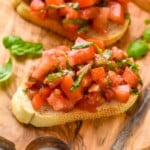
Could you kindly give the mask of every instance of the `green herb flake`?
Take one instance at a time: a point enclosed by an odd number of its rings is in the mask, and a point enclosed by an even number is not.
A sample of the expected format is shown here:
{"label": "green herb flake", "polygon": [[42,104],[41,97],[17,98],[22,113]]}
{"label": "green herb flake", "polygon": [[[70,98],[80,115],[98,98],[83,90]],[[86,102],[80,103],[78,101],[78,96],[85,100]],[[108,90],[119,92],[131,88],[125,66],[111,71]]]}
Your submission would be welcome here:
{"label": "green herb flake", "polygon": [[81,9],[79,7],[79,3],[77,2],[69,2],[64,4],[68,5],[67,6],[71,7],[76,10],[77,10]]}
{"label": "green herb flake", "polygon": [[140,93],[139,92],[139,90],[137,89],[131,89],[131,93],[136,94]]}
{"label": "green herb flake", "polygon": [[1,66],[0,67],[0,82],[3,82],[10,78],[13,72],[12,61],[10,58],[9,61]]}
{"label": "green herb flake", "polygon": [[88,72],[91,68],[92,67],[92,63],[87,64],[85,67],[84,65],[84,69],[77,78],[72,86],[70,90],[72,92],[77,89],[80,85],[81,82],[83,78]]}
{"label": "green herb flake", "polygon": [[25,93],[27,93],[28,89],[27,88],[23,88],[22,91]]}
{"label": "green herb flake", "polygon": [[107,82],[110,86],[112,84],[112,80],[109,78],[107,78]]}
{"label": "green herb flake", "polygon": [[56,73],[52,73],[47,76],[45,80],[45,82],[52,82],[57,79],[64,76],[65,75],[67,74],[64,72],[58,72]]}
{"label": "green herb flake", "polygon": [[145,19],[144,22],[147,26],[148,25],[150,24],[150,19]]}
{"label": "green herb flake", "polygon": [[108,61],[107,65],[110,70],[114,70],[115,68],[111,61]]}
{"label": "green herb flake", "polygon": [[102,54],[104,58],[108,60],[108,58],[109,60],[112,55],[112,51],[108,49],[107,49],[102,53],[104,54]]}
{"label": "green herb flake", "polygon": [[131,18],[129,13],[125,13],[125,19],[128,19],[129,20],[129,24],[131,24]]}
{"label": "green herb flake", "polygon": [[14,35],[9,35],[11,36],[7,36],[3,38],[3,43],[5,47],[6,48],[13,54],[17,56],[30,55],[40,55],[42,53],[43,45],[41,43],[37,43],[29,42],[25,41],[19,37]]}
{"label": "green herb flake", "polygon": [[80,49],[89,47],[93,45],[95,43],[91,42],[81,42],[83,43],[78,43],[72,46],[72,49]]}
{"label": "green herb flake", "polygon": [[148,28],[144,30],[143,34],[143,38],[146,42],[150,42],[150,28]]}

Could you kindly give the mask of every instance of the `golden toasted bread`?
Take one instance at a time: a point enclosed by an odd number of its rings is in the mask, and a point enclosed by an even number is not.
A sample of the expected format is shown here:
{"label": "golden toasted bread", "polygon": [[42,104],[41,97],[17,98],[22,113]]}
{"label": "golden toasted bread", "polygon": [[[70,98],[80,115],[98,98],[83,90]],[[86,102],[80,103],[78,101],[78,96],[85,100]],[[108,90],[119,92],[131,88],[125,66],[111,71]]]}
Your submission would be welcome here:
{"label": "golden toasted bread", "polygon": [[79,120],[93,119],[98,118],[104,117],[108,117],[123,113],[129,109],[136,101],[138,97],[138,95],[134,94],[131,95],[127,103],[122,103],[115,101],[110,102],[102,105],[97,108],[97,112],[90,112],[79,110],[76,109],[69,112],[61,112],[55,111],[51,109],[47,106],[43,107],[40,111],[35,111],[32,106],[31,102],[27,95],[23,92],[23,87],[20,86],[17,91],[14,95],[11,104],[12,102],[12,111],[16,118],[21,122],[27,124],[31,124],[37,127],[48,127],[56,125],[65,124],[63,123],[71,122]]}
{"label": "golden toasted bread", "polygon": [[[19,0],[12,0],[12,3],[18,14],[25,19],[31,22],[44,28],[49,29],[54,32],[65,37],[66,37],[71,40],[75,40],[77,37],[70,32],[67,32],[67,30],[64,30],[64,29],[59,21],[52,19],[45,19],[41,21],[41,20],[34,16],[30,14],[30,9],[28,4],[23,1]],[[105,45],[108,46],[114,43],[120,39],[125,33],[128,28],[129,24],[129,20],[127,18],[125,22],[123,25],[122,25],[111,22],[110,21],[107,29],[108,33],[106,34],[100,34],[92,30],[89,30],[86,35],[88,39],[89,38],[92,38],[100,40],[103,40]]]}

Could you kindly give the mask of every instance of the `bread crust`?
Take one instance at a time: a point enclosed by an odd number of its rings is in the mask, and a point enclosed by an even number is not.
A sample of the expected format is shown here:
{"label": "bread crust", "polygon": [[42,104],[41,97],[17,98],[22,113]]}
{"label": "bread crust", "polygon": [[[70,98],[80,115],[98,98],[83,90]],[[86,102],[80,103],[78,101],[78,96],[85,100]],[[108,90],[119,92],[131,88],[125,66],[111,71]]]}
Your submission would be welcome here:
{"label": "bread crust", "polygon": [[122,103],[114,101],[107,103],[106,103],[102,105],[97,108],[97,112],[89,112],[75,109],[71,111],[64,113],[66,112],[58,112],[53,110],[49,107],[50,108],[43,108],[39,111],[38,112],[33,109],[31,102],[27,95],[23,92],[23,88],[21,85],[17,90],[17,91],[14,95],[11,102],[12,106],[12,111],[14,115],[17,119],[19,121],[26,124],[32,124],[33,126],[40,127],[48,127],[56,125],[65,124],[63,123],[71,122],[79,120],[93,119],[98,118],[104,117],[108,117],[116,115],[123,113],[129,109],[136,101],[138,97],[138,95],[134,94],[131,95],[127,103]]}
{"label": "bread crust", "polygon": [[[28,4],[20,0],[12,0],[12,3],[18,14],[25,19],[33,23],[46,29],[48,29],[71,40],[74,40],[78,37],[73,34],[66,31],[68,30],[64,30],[64,28],[62,28],[61,22],[58,21],[53,19],[45,19],[41,21],[41,20],[37,18],[30,14],[30,10]],[[103,40],[105,45],[107,46],[111,45],[117,41],[122,38],[122,37],[125,33],[128,28],[129,24],[129,20],[127,18],[125,22],[123,25],[121,25],[111,22],[110,21],[107,29],[108,33],[103,35],[101,35],[92,30],[89,30],[86,35],[86,38],[92,38],[100,40]]]}

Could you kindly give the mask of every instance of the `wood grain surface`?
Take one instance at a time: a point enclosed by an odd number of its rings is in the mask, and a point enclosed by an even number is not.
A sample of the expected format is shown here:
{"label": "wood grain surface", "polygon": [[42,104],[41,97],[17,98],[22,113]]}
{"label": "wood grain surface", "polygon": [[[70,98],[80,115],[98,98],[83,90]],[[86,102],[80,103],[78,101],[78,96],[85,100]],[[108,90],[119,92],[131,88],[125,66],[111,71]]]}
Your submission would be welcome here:
{"label": "wood grain surface", "polygon": [[[12,96],[16,90],[17,86],[20,84],[22,79],[28,72],[32,63],[35,63],[39,59],[25,58],[17,58],[13,57],[13,70],[14,72],[13,77],[10,78],[8,82],[0,85],[0,136],[1,136],[13,142],[17,150],[24,150],[27,145],[33,140],[38,137],[45,136],[51,136],[58,137],[64,141],[70,146],[72,150],[107,150],[111,149],[122,128],[126,125],[130,118],[133,114],[131,112],[114,117],[107,118],[103,119],[89,120],[85,121],[80,124],[80,122],[70,123],[65,125],[57,126],[49,128],[36,128],[32,126],[20,124],[13,116],[11,112],[10,102]],[[31,24],[25,21],[16,14],[9,1],[10,0],[0,0],[1,3],[0,8],[0,40],[1,42],[3,37],[7,35],[12,34],[18,35],[25,39],[29,41],[36,41],[44,43],[45,50],[62,44],[69,45],[72,43],[70,41],[41,28]],[[129,150],[143,150],[150,149],[150,132],[149,128],[150,120],[150,109],[148,109],[147,113],[142,119],[140,123],[132,132],[126,141],[124,149]],[[131,19],[132,19],[130,27],[123,39],[118,42],[117,45],[122,48],[125,49],[130,41],[132,41],[140,36],[145,27],[149,26],[144,24],[144,19],[150,19],[150,15],[139,8],[132,3],[129,3],[129,10],[131,14]],[[150,52],[147,56],[137,61],[137,62],[141,67],[141,76],[144,82],[144,88],[150,81]],[[3,46],[0,41],[0,64],[2,64],[8,60],[9,54],[7,50]]]}

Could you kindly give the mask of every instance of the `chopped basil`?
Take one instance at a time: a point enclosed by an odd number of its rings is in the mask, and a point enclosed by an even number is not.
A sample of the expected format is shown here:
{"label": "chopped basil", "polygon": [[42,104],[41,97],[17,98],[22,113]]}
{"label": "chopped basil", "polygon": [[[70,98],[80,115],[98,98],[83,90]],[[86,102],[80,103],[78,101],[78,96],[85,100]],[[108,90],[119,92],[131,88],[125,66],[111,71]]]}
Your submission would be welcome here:
{"label": "chopped basil", "polygon": [[92,63],[87,64],[85,67],[84,65],[84,69],[77,78],[72,86],[70,90],[71,91],[73,92],[75,89],[79,87],[81,82],[83,78],[88,72],[91,68],[92,67]]}
{"label": "chopped basil", "polygon": [[95,43],[91,42],[81,42],[83,43],[78,43],[72,46],[72,49],[79,49],[86,48],[93,45]]}
{"label": "chopped basil", "polygon": [[131,18],[129,13],[125,13],[125,19],[128,19],[129,20],[129,24],[131,24]]}
{"label": "chopped basil", "polygon": [[27,93],[28,89],[27,88],[23,88],[22,91],[25,93]]}
{"label": "chopped basil", "polygon": [[113,65],[111,61],[108,61],[107,65],[110,70],[114,70],[115,68]]}
{"label": "chopped basil", "polygon": [[3,38],[3,43],[5,47],[6,48],[13,54],[18,56],[27,55],[40,55],[42,53],[43,45],[41,43],[37,43],[29,42],[25,41],[18,36],[12,35],[8,36],[7,36]]}
{"label": "chopped basil", "polygon": [[79,34],[83,33],[89,30],[89,26],[87,25],[84,26],[79,28],[78,33]]}
{"label": "chopped basil", "polygon": [[140,93],[139,92],[138,89],[131,89],[131,93],[136,94]]}
{"label": "chopped basil", "polygon": [[143,38],[146,42],[150,42],[150,28],[148,28],[144,30],[143,34]]}
{"label": "chopped basil", "polygon": [[107,49],[102,53],[104,54],[102,54],[104,58],[108,59],[106,60],[110,59],[111,55],[112,57],[112,51],[108,49]]}
{"label": "chopped basil", "polygon": [[54,73],[48,74],[48,75],[45,80],[45,82],[52,82],[57,79],[67,74],[64,72],[56,72],[58,73]]}
{"label": "chopped basil", "polygon": [[69,23],[77,25],[83,26],[87,24],[87,21],[82,19],[63,19],[62,22],[64,24],[68,24]]}
{"label": "chopped basil", "polygon": [[147,26],[148,25],[150,24],[150,19],[145,19],[144,22]]}
{"label": "chopped basil", "polygon": [[66,4],[66,5],[71,7],[76,10],[79,10],[79,3],[77,2],[69,2],[64,4]]}
{"label": "chopped basil", "polygon": [[112,84],[112,80],[109,78],[107,78],[107,82],[110,86]]}
{"label": "chopped basil", "polygon": [[10,78],[11,74],[12,76],[13,70],[12,65],[12,61],[10,58],[9,61],[1,66],[0,67],[0,82],[3,82]]}
{"label": "chopped basil", "polygon": [[59,9],[63,8],[67,6],[71,7],[76,10],[79,10],[79,3],[75,2],[67,2],[69,3],[65,3],[60,5],[56,5],[52,4],[47,6],[45,9],[45,10],[52,9]]}

